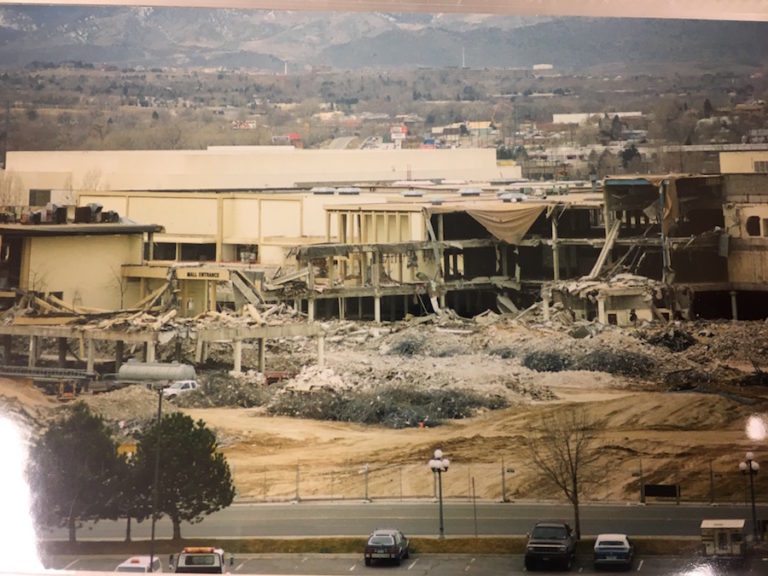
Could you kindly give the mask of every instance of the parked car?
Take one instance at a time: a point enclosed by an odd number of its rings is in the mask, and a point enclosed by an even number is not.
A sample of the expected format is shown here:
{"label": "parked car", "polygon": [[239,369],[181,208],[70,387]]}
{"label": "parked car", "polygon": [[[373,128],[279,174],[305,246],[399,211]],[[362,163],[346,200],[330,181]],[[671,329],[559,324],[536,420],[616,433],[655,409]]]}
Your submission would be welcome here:
{"label": "parked car", "polygon": [[[227,565],[225,561],[225,553],[221,548],[192,546],[194,547],[185,547],[179,555],[174,564],[174,573],[192,573],[223,574],[227,572]],[[232,562],[232,556],[229,561]]]}
{"label": "parked car", "polygon": [[525,560],[525,568],[530,571],[535,570],[541,563],[556,564],[566,570],[570,570],[575,559],[576,547],[576,537],[568,524],[563,522],[538,522],[530,533],[526,547]]}
{"label": "parked car", "polygon": [[606,567],[617,567],[629,570],[632,566],[634,554],[634,546],[626,534],[610,533],[608,534],[599,534],[595,540],[593,562],[595,568]]}
{"label": "parked car", "polygon": [[173,382],[170,386],[163,389],[162,393],[165,399],[171,400],[182,394],[190,392],[198,388],[198,383],[194,380],[181,380]]}
{"label": "parked car", "polygon": [[160,559],[158,556],[154,556],[150,564],[150,555],[143,555],[141,556],[132,556],[117,566],[115,572],[143,573],[156,572],[162,572],[162,567]]}
{"label": "parked car", "polygon": [[365,565],[370,566],[374,560],[390,560],[399,565],[402,559],[407,559],[409,556],[409,540],[400,530],[394,529],[377,529],[372,532],[367,541],[364,552]]}

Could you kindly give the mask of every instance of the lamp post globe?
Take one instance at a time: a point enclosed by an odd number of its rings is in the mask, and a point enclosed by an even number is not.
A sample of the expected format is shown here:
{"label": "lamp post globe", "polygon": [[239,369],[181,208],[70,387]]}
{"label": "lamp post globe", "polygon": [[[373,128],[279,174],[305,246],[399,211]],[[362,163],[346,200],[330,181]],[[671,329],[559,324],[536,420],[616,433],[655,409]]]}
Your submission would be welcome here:
{"label": "lamp post globe", "polygon": [[761,534],[758,528],[756,509],[754,485],[754,476],[759,472],[759,463],[755,461],[753,452],[750,451],[745,454],[745,460],[739,463],[739,470],[743,473],[741,474],[749,475],[752,516],[753,534],[755,541],[761,540]]}

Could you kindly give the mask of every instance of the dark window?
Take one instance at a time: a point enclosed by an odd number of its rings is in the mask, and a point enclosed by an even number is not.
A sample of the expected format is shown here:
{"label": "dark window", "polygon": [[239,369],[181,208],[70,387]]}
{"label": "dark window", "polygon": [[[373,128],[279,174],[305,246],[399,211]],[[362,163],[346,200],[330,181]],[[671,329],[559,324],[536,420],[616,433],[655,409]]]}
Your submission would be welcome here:
{"label": "dark window", "polygon": [[176,260],[176,243],[155,243],[153,253],[153,258],[156,260]]}
{"label": "dark window", "polygon": [[216,257],[216,244],[181,244],[181,261],[215,261]]}
{"label": "dark window", "polygon": [[51,190],[35,189],[30,189],[29,194],[29,206],[44,206],[48,204],[51,200]]}
{"label": "dark window", "polygon": [[746,231],[749,236],[760,236],[760,218],[757,216],[751,216],[747,218],[745,226],[746,227]]}
{"label": "dark window", "polygon": [[758,173],[768,173],[768,161],[755,161],[754,164],[754,171]]}

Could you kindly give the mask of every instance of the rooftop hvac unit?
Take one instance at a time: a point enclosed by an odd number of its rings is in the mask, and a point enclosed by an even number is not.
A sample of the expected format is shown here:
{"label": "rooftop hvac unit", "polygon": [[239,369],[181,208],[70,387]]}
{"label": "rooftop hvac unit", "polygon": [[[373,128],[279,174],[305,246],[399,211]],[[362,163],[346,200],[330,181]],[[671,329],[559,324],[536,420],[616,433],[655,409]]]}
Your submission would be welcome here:
{"label": "rooftop hvac unit", "polygon": [[481,190],[478,188],[464,188],[459,190],[459,195],[464,197],[471,196],[478,196],[481,194]]}
{"label": "rooftop hvac unit", "polygon": [[331,187],[315,187],[311,189],[311,193],[315,195],[333,195],[335,191],[335,189]]}
{"label": "rooftop hvac unit", "polygon": [[361,191],[360,188],[354,187],[346,187],[342,188],[338,188],[336,192],[340,195],[359,195]]}

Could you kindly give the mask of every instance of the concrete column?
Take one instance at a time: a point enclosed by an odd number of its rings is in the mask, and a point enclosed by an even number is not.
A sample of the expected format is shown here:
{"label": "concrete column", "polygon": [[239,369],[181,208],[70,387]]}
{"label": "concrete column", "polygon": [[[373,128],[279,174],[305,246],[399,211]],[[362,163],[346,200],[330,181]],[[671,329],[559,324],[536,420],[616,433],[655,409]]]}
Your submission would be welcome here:
{"label": "concrete column", "polygon": [[207,311],[215,311],[217,302],[217,282],[213,281],[207,281],[206,283],[208,288],[207,293]]}
{"label": "concrete column", "polygon": [[731,306],[732,320],[737,322],[738,318],[737,293],[737,291],[729,291],[730,296]]}
{"label": "concrete column", "polygon": [[544,321],[550,321],[550,309],[549,302],[551,294],[549,290],[545,289],[542,289],[541,298],[542,296],[543,310],[543,315]]}
{"label": "concrete column", "polygon": [[506,244],[502,244],[499,249],[501,250],[501,268],[502,268],[501,272],[504,277],[509,277],[509,267],[508,248]]}
{"label": "concrete column", "polygon": [[35,336],[30,336],[29,341],[28,367],[33,369],[36,365],[37,354],[38,348],[38,338]]}
{"label": "concrete column", "polygon": [[155,342],[147,342],[145,345],[145,360],[148,364],[156,361],[156,357]]}
{"label": "concrete column", "polygon": [[606,312],[605,303],[605,296],[597,296],[598,312],[598,321],[606,326],[608,324],[608,320]]}
{"label": "concrete column", "polygon": [[196,363],[200,364],[204,362],[206,353],[204,340],[198,334],[196,342],[195,359]]}
{"label": "concrete column", "polygon": [[377,324],[381,322],[381,296],[374,296],[374,320]]}
{"label": "concrete column", "polygon": [[553,263],[553,279],[558,282],[560,278],[559,261],[559,256],[558,239],[556,215],[554,211],[550,217],[552,229],[552,241]]}
{"label": "concrete column", "polygon": [[233,371],[238,373],[242,371],[242,340],[235,340],[233,343]]}
{"label": "concrete column", "polygon": [[124,345],[124,341],[120,340],[115,343],[115,372],[118,372],[122,364],[123,359]]}
{"label": "concrete column", "polygon": [[[94,372],[95,356],[95,348],[93,339],[89,338],[87,341],[87,349],[86,370],[90,373]],[[146,346],[150,346],[149,342]],[[147,360],[148,362],[151,360]]]}
{"label": "concrete column", "polygon": [[343,296],[338,299],[339,319],[344,321],[346,313],[345,307],[346,309],[346,300]]}
{"label": "concrete column", "polygon": [[66,367],[67,345],[67,340],[64,336],[57,339],[58,347],[58,367],[62,368]]}
{"label": "concrete column", "polygon": [[221,195],[217,195],[216,202],[217,217],[216,224],[216,235],[215,239],[216,245],[216,262],[222,262],[223,258],[223,237],[224,219],[223,198]]}
{"label": "concrete column", "polygon": [[260,338],[257,340],[258,344],[258,350],[259,372],[264,374],[266,367],[266,338]]}
{"label": "concrete column", "polygon": [[446,292],[441,292],[439,296],[439,304],[441,308],[442,309],[446,308]]}
{"label": "concrete column", "polygon": [[325,340],[323,334],[318,337],[318,350],[317,348],[318,359],[317,361],[319,366],[325,366]]}
{"label": "concrete column", "polygon": [[298,314],[299,311],[300,313],[301,311],[301,301],[299,298],[295,298],[294,301],[294,308]]}
{"label": "concrete column", "polygon": [[307,301],[307,305],[308,311],[307,310],[308,317],[308,321],[312,323],[315,319],[315,299],[310,297]]}
{"label": "concrete column", "polygon": [[[437,217],[437,239],[440,243],[444,241],[444,227],[443,214],[438,214]],[[443,264],[444,251],[441,244],[441,246],[438,252],[439,256],[437,260],[436,265],[442,268]],[[444,269],[439,269],[438,272],[444,282],[446,274]]]}

